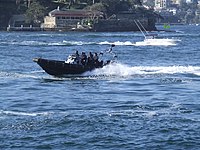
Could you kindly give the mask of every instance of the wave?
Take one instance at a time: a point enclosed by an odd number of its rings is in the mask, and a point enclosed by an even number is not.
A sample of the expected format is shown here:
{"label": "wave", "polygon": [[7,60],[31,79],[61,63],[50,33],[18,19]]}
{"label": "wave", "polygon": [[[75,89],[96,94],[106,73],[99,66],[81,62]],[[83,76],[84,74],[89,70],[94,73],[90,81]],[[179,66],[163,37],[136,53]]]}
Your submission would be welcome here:
{"label": "wave", "polygon": [[135,44],[129,41],[122,42],[118,41],[114,42],[103,41],[105,42],[100,42],[97,44],[102,45],[114,45],[112,44],[122,46],[124,45],[127,46],[131,46],[135,45]]}
{"label": "wave", "polygon": [[0,45],[12,45],[27,46],[69,46],[84,45],[98,45],[98,43],[97,42],[93,42],[77,41],[68,41],[64,40],[62,41],[54,42],[38,41],[9,41],[11,42],[4,41],[0,41]]}
{"label": "wave", "polygon": [[167,75],[174,74],[193,74],[199,76],[200,74],[200,67],[198,66],[133,66],[133,67],[126,65],[118,63],[115,63],[104,67],[103,68],[94,70],[95,71],[85,73],[84,75],[91,76],[103,76],[101,75],[108,76],[116,76],[127,77],[135,75],[158,75],[169,74]]}
{"label": "wave", "polygon": [[[102,38],[106,37],[105,38],[109,37],[114,38],[138,38],[145,37],[140,33],[142,32],[138,32],[130,33],[126,32],[124,33],[113,33],[97,34],[86,34],[81,36],[84,38]],[[148,34],[159,34],[157,35],[161,38],[170,38],[174,39],[172,38],[187,37],[200,37],[200,34],[198,33],[194,34],[186,33],[183,31],[177,30],[173,32],[163,31],[148,32]]]}
{"label": "wave", "polygon": [[125,78],[133,76],[150,76],[148,75],[155,76],[161,76],[166,75],[181,74],[188,75],[200,76],[200,66],[129,66],[124,64],[118,63],[113,63],[102,68],[91,71],[86,72],[81,75],[76,76],[76,75],[71,76],[67,76],[63,78],[57,78],[49,75],[42,70],[27,72],[22,73],[4,72],[0,72],[0,78],[28,78],[39,79],[43,79],[46,81],[58,81],[74,79],[99,79],[109,77],[125,77]]}
{"label": "wave", "polygon": [[122,42],[118,41],[114,42],[110,42],[106,41],[102,42],[93,42],[77,41],[68,41],[64,40],[61,42],[47,42],[31,41],[25,41],[17,42],[19,41],[4,42],[0,42],[1,45],[11,45],[28,46],[73,46],[80,45],[78,46],[83,45],[109,45],[113,44],[118,45],[134,45],[134,43],[129,42],[131,41]]}
{"label": "wave", "polygon": [[0,42],[1,45],[12,45],[27,46],[65,46],[78,45],[82,45],[87,44],[89,43],[85,43],[80,41],[81,42],[71,41],[67,41],[57,42],[53,42],[37,41],[12,41],[8,42]]}
{"label": "wave", "polygon": [[40,112],[36,113],[30,113],[26,112],[12,111],[8,111],[0,110],[0,115],[7,115],[22,116],[45,116],[51,114],[51,112],[44,112],[38,113]]}
{"label": "wave", "polygon": [[45,71],[41,69],[41,70],[26,72],[19,73],[11,72],[0,72],[0,80],[1,78],[4,79],[29,79],[27,80],[31,79],[35,79],[38,80],[36,79],[43,80],[45,82],[53,82],[62,81],[71,80],[72,78],[76,79],[78,77],[76,76],[70,76],[70,78],[68,77],[69,78],[64,78],[51,76],[46,73],[45,72]]}
{"label": "wave", "polygon": [[65,41],[64,39],[63,43],[67,45],[95,45],[98,43],[94,42],[90,42],[78,41]]}
{"label": "wave", "polygon": [[[18,79],[22,78],[35,79],[42,79],[47,82],[59,81],[72,80],[77,80],[82,79],[80,80],[87,79],[85,80],[92,79],[104,79],[109,78],[107,79],[119,77],[122,78],[128,78],[133,76],[142,77],[149,77],[172,75],[176,74],[188,76],[192,77],[195,76],[200,76],[200,66],[130,66],[120,63],[113,63],[102,68],[96,69],[92,71],[89,71],[77,76],[78,75],[72,75],[66,76],[62,78],[59,78],[51,76],[46,73],[41,69],[36,71],[24,72],[20,73],[12,72],[1,72],[0,70],[0,78],[5,78]],[[161,82],[179,82],[179,80],[169,78],[166,79]]]}
{"label": "wave", "polygon": [[145,43],[144,41],[140,41],[143,42],[140,44],[136,42],[137,43],[135,43],[131,41],[116,41],[112,42],[106,41],[97,42],[79,41],[71,41],[66,40],[54,42],[50,41],[31,41],[33,40],[27,41],[8,41],[10,42],[4,41],[0,41],[0,45],[11,45],[28,46],[69,46],[92,45],[111,45],[113,44],[123,46],[136,46],[143,45],[141,46],[148,45],[171,45],[180,40],[176,39],[171,39],[171,41],[168,40],[170,39],[166,39],[161,42],[159,41],[154,41],[150,43]]}
{"label": "wave", "polygon": [[37,79],[43,77],[43,75],[44,71],[42,70],[38,71],[26,72],[19,73],[13,72],[3,72],[5,71],[1,72],[0,73],[0,78],[30,78]]}
{"label": "wave", "polygon": [[[162,115],[178,113],[183,113],[183,114],[192,112],[191,111],[191,110],[185,107],[185,106],[178,103],[172,102],[174,103],[164,102],[159,102],[159,101],[149,104],[141,103],[143,104],[133,104],[132,102],[128,103],[129,102],[123,102],[119,101],[119,102],[120,103],[116,102],[116,105],[113,105],[114,111],[112,110],[105,110],[91,109],[87,110],[83,109],[60,111],[46,111],[38,112],[22,111],[4,110],[0,110],[0,119],[4,119],[6,117],[34,117],[45,117],[47,116],[51,118],[51,116],[53,120],[57,118],[69,116],[69,118],[73,120],[82,118],[83,119],[88,119],[88,116],[92,116],[94,117],[99,116],[103,116],[107,115],[109,117],[117,117],[126,116],[133,117],[137,116],[140,117],[149,118],[158,116]],[[72,117],[75,116],[77,117]]]}
{"label": "wave", "polygon": [[118,33],[120,34],[114,33],[116,34],[112,33],[105,33],[101,34],[96,34],[82,35],[83,38],[102,38],[106,37],[107,38],[111,37],[114,38],[132,38],[137,37],[141,37],[144,36],[139,33],[137,34],[138,33],[131,34],[133,33]]}
{"label": "wave", "polygon": [[9,42],[0,42],[1,45],[12,45],[27,46],[38,46],[51,45],[60,46],[58,45],[63,45],[63,44],[59,42],[51,43],[46,42],[32,41],[11,41]]}
{"label": "wave", "polygon": [[[86,111],[84,110],[77,110],[71,111],[53,112],[26,112],[14,111],[10,111],[0,110],[0,113],[1,119],[5,119],[3,118],[11,116],[26,117],[36,117],[55,116],[62,115],[59,117],[65,116],[70,114],[73,115],[80,115],[78,114],[84,115],[97,114],[101,116],[102,115],[106,115],[110,117],[115,116],[130,116],[134,115],[134,116],[138,114],[139,116],[144,117],[144,116],[148,117],[153,116],[155,116],[159,113],[156,111],[151,111],[143,110],[142,106],[141,108],[136,105],[137,106],[133,106],[136,110],[131,109],[118,111],[109,111],[91,110]],[[121,107],[123,107],[122,105]],[[73,119],[75,119],[74,117]]]}
{"label": "wave", "polygon": [[144,41],[138,42],[135,43],[135,46],[170,46],[177,45],[177,42],[182,40],[174,39],[145,39]]}
{"label": "wave", "polygon": [[133,43],[133,42],[128,41],[122,42],[118,41],[114,42],[110,42],[106,41],[98,43],[98,44],[103,45],[110,45],[115,44],[113,45],[128,46],[170,46],[177,45],[177,41],[178,42],[182,41],[178,39],[149,39],[147,40],[141,41]]}

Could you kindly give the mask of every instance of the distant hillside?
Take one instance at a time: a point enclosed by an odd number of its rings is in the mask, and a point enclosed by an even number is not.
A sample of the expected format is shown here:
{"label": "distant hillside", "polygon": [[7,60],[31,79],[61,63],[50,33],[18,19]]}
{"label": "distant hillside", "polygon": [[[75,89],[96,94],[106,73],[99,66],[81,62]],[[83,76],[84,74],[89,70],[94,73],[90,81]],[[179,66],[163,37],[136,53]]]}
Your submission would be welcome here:
{"label": "distant hillside", "polygon": [[[133,10],[138,13],[139,13],[143,14],[140,16],[149,15],[153,15],[153,12],[148,10],[144,9],[140,0],[0,0],[0,29],[3,29],[7,27],[9,20],[13,14],[26,14],[27,20],[28,21],[35,21],[32,19],[39,19],[41,23],[43,20],[43,16],[47,15],[48,12],[58,7],[58,6],[62,9],[89,9],[103,11],[108,17],[121,11]],[[32,4],[37,4],[38,5],[34,5]]]}

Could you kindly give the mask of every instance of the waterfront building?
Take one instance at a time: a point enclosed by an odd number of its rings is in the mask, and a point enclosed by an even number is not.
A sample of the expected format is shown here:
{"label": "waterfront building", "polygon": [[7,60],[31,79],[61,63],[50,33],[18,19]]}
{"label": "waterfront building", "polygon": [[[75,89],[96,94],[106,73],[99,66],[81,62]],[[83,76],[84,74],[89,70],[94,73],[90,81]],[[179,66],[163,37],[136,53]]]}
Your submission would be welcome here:
{"label": "waterfront building", "polygon": [[169,0],[155,0],[155,10],[164,9],[166,9],[169,5],[170,7],[170,2],[172,1]]}
{"label": "waterfront building", "polygon": [[198,1],[199,0],[186,0],[186,3],[196,3],[197,5]]}
{"label": "waterfront building", "polygon": [[180,4],[184,1],[182,0],[171,0],[171,4],[181,5]]}
{"label": "waterfront building", "polygon": [[91,21],[95,21],[93,20],[103,19],[104,15],[102,12],[98,11],[80,10],[60,10],[59,8],[54,10],[48,13],[50,14],[44,18],[44,23],[42,24],[42,28],[47,29],[54,29],[59,28],[68,29],[77,27],[77,24],[83,24],[83,21],[87,21],[88,24],[90,20]]}

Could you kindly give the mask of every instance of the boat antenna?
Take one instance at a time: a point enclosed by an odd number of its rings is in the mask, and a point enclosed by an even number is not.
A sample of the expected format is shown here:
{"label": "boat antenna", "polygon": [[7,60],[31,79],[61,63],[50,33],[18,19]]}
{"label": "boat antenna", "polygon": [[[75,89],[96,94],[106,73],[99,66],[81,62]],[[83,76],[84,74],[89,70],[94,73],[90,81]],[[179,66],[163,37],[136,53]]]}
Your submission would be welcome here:
{"label": "boat antenna", "polygon": [[145,28],[144,27],[138,19],[138,22],[143,29],[146,33],[148,36],[149,34]]}
{"label": "boat antenna", "polygon": [[[115,54],[112,50],[113,47],[115,47],[115,44],[112,44],[110,48],[104,52],[111,54],[115,60],[115,58],[117,58],[116,52]],[[102,54],[103,56],[103,53],[99,53]]]}
{"label": "boat antenna", "polygon": [[110,48],[106,50],[103,52],[102,50],[100,53],[101,56],[102,54],[103,56],[104,52],[109,53],[112,53],[112,47],[115,47],[115,44],[111,44]]}
{"label": "boat antenna", "polygon": [[136,20],[134,20],[134,21],[136,25],[142,33],[145,38],[146,38],[145,34],[144,33],[140,27]]}

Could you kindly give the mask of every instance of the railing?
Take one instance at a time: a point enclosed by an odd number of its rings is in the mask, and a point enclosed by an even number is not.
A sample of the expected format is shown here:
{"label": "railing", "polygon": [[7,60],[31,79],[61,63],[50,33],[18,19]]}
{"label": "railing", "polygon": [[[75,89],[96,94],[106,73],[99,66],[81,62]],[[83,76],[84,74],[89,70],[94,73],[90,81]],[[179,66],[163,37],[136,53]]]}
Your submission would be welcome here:
{"label": "railing", "polygon": [[12,27],[8,26],[7,29],[7,31],[41,31],[44,29],[40,27],[35,27],[29,26],[31,27],[22,27],[24,26],[18,27]]}

